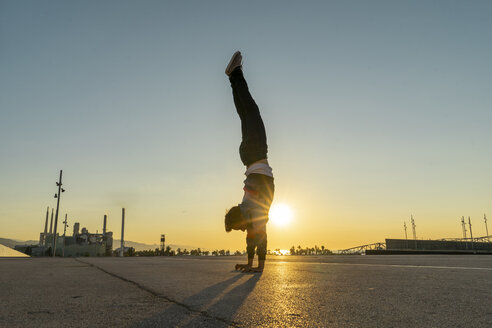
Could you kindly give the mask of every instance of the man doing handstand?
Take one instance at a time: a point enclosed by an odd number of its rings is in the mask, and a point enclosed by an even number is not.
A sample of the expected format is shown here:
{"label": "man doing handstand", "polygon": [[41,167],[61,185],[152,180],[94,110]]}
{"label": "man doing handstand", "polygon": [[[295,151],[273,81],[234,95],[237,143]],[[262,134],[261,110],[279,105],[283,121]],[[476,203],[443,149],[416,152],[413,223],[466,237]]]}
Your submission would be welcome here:
{"label": "man doing handstand", "polygon": [[[247,231],[246,244],[247,242],[248,264],[236,264],[236,270],[262,272],[264,267],[267,247],[267,238],[266,227],[270,207],[273,200],[274,190],[274,182],[272,170],[267,160],[267,146],[265,128],[258,108],[250,93],[242,71],[242,56],[238,50],[232,57],[225,71],[229,78],[231,84],[234,102],[236,109],[241,121],[242,140],[239,150],[241,160],[247,168],[245,174],[243,203],[231,208],[225,216],[225,228],[227,232],[235,230]],[[258,256],[258,267],[253,267],[255,249]]]}

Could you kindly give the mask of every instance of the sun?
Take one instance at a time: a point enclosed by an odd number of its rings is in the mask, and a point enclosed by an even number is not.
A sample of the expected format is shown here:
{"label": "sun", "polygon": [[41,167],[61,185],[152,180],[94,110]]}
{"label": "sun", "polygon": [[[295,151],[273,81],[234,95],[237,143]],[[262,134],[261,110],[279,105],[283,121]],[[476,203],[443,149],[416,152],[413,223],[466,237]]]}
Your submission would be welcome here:
{"label": "sun", "polygon": [[293,213],[291,209],[288,205],[281,203],[277,204],[273,204],[269,212],[269,221],[278,226],[287,226],[291,221],[293,217]]}

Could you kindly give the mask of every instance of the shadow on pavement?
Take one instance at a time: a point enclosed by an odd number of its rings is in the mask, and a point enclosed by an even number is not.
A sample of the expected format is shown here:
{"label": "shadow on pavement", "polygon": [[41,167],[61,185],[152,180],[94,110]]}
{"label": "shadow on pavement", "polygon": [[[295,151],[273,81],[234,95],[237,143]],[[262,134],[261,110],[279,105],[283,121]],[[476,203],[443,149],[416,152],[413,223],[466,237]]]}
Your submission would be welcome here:
{"label": "shadow on pavement", "polygon": [[[164,311],[137,323],[133,324],[132,327],[215,327],[221,326],[228,327],[233,321],[234,315],[254,288],[261,276],[261,273],[252,274],[244,273],[239,273],[231,278],[206,288],[181,302],[172,305]],[[238,282],[243,279],[245,282]]]}

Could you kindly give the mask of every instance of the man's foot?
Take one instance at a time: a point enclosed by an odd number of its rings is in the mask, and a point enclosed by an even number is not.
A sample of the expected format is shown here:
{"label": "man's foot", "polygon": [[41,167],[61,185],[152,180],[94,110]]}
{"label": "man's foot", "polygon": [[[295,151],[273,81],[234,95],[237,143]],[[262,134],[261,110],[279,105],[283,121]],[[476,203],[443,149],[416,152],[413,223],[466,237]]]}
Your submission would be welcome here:
{"label": "man's foot", "polygon": [[225,74],[228,76],[230,76],[233,71],[238,67],[241,67],[242,65],[242,56],[240,52],[241,51],[236,51],[232,56],[229,63],[226,68],[225,70]]}
{"label": "man's foot", "polygon": [[264,268],[259,266],[257,267],[252,267],[251,265],[247,264],[236,264],[235,266],[235,270],[238,271],[238,270],[242,272],[263,272],[263,270]]}
{"label": "man's foot", "polygon": [[244,270],[244,272],[263,272],[263,268],[259,267],[251,267],[247,270]]}

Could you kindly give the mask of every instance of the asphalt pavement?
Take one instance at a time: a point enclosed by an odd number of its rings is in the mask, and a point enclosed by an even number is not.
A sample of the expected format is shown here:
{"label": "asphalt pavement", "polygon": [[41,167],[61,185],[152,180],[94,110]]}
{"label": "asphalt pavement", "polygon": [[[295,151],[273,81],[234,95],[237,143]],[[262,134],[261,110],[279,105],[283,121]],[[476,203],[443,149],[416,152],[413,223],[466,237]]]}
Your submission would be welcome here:
{"label": "asphalt pavement", "polygon": [[234,264],[247,261],[244,257],[190,257],[90,258],[28,258],[0,259],[0,327],[282,327],[492,327],[492,256],[452,255],[383,255],[379,256],[269,256],[263,274],[234,272]]}

